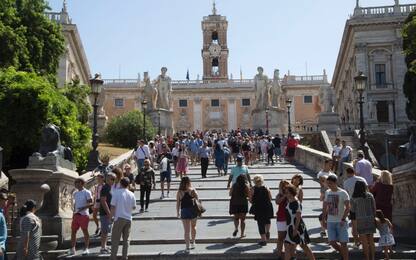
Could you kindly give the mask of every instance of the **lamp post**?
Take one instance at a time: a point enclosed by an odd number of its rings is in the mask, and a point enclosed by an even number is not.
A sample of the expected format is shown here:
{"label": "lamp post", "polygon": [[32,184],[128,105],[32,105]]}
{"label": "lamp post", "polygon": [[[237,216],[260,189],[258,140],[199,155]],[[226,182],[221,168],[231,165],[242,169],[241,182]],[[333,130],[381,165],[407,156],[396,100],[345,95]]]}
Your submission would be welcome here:
{"label": "lamp post", "polygon": [[90,79],[91,91],[92,95],[94,96],[93,111],[93,124],[92,147],[92,151],[90,151],[88,159],[87,167],[87,171],[90,171],[95,169],[100,164],[99,157],[99,153],[97,149],[98,145],[98,138],[99,136],[97,130],[97,123],[98,101],[98,97],[101,92],[102,86],[104,82],[101,78],[101,75],[97,73],[98,74],[95,74],[94,78]]}
{"label": "lamp post", "polygon": [[265,111],[266,115],[266,135],[270,134],[269,133],[269,120],[268,116],[269,112],[269,107],[267,107]]}
{"label": "lamp post", "polygon": [[143,138],[145,142],[147,142],[146,133],[146,116],[147,100],[145,99],[143,99],[141,103],[142,104],[143,114],[143,129],[142,134],[143,132]]}
{"label": "lamp post", "polygon": [[292,131],[291,130],[291,125],[290,114],[290,110],[292,101],[289,97],[286,101],[287,110],[288,116],[288,137],[290,136]]}
{"label": "lamp post", "polygon": [[161,127],[160,123],[161,119],[161,114],[159,109],[158,114],[158,133],[159,137],[161,134]]}
{"label": "lamp post", "polygon": [[360,109],[360,149],[364,151],[367,160],[368,158],[369,160],[368,153],[368,152],[365,145],[366,141],[365,132],[364,120],[363,111],[363,106],[364,102],[363,93],[365,91],[367,82],[367,76],[364,75],[363,72],[359,72],[359,74],[355,77],[354,78],[356,90],[358,91],[359,95],[359,101],[358,101]]}

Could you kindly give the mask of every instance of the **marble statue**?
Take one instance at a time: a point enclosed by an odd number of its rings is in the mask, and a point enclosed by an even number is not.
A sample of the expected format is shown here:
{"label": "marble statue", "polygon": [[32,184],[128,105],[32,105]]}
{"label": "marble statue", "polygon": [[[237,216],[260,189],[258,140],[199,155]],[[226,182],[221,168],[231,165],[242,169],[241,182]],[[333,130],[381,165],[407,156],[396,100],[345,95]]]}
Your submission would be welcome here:
{"label": "marble statue", "polygon": [[161,75],[158,76],[155,82],[155,85],[158,92],[157,104],[157,108],[165,109],[167,110],[171,110],[171,94],[172,92],[171,79],[170,77],[166,75],[167,69],[166,67],[162,67],[161,70]]}
{"label": "marble statue", "polygon": [[254,77],[254,81],[255,95],[256,104],[255,108],[260,110],[265,109],[270,106],[269,101],[269,96],[268,77],[265,75],[263,75],[263,70],[262,66],[257,68],[258,74]]}
{"label": "marble statue", "polygon": [[331,87],[329,86],[321,86],[320,91],[320,97],[319,95],[321,107],[323,108],[323,111],[322,112],[332,113],[333,111],[333,107],[335,103],[333,91]]}
{"label": "marble statue", "polygon": [[274,75],[272,85],[270,89],[270,96],[269,105],[270,103],[272,107],[280,107],[280,97],[282,90],[281,92],[280,78],[279,71],[277,68],[274,72]]}
{"label": "marble statue", "polygon": [[144,80],[143,78],[144,84],[144,96],[146,99],[148,103],[148,107],[153,110],[155,110],[157,109],[158,91],[155,87],[151,85],[149,75],[148,77],[148,72],[144,72]]}

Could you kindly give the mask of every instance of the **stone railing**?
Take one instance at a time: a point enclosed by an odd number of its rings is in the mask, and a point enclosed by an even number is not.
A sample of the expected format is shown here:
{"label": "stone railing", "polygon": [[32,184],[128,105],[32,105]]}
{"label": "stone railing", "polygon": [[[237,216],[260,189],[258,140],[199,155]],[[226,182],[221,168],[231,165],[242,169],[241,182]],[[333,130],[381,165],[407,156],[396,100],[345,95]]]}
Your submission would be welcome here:
{"label": "stone railing", "polygon": [[[295,156],[295,160],[299,163],[303,165],[307,168],[315,172],[319,172],[322,168],[326,159],[333,159],[329,153],[322,152],[302,145],[298,145],[296,149]],[[343,167],[344,171],[341,178],[340,178],[338,183],[341,185],[346,175],[345,170],[349,167],[353,167],[352,163],[344,163]],[[378,178],[381,172],[379,169],[373,168],[372,172],[374,179]]]}
{"label": "stone railing", "polygon": [[359,7],[354,10],[354,14],[353,17],[363,17],[367,18],[372,17],[377,17],[398,16],[406,16],[411,12],[416,9],[416,5],[414,4],[406,4],[408,5],[389,6],[367,7]]}
{"label": "stone railing", "polygon": [[59,12],[45,12],[46,17],[52,21],[57,22],[55,23],[68,24],[72,24],[72,20],[69,18],[68,13],[64,12],[65,13]]}
{"label": "stone railing", "polygon": [[[114,167],[118,167],[122,168],[124,164],[128,163],[132,160],[133,156],[133,150],[130,151],[125,153],[114,159],[110,161],[110,165]],[[91,170],[90,172],[87,172],[80,176],[85,180],[86,184],[86,188],[90,189],[95,185],[94,174]],[[132,167],[133,170],[135,168],[133,164]]]}
{"label": "stone railing", "polygon": [[284,85],[288,85],[307,84],[323,84],[328,83],[327,76],[328,75],[321,75],[301,76],[296,76],[288,75],[290,76],[285,76],[282,81],[282,84]]}

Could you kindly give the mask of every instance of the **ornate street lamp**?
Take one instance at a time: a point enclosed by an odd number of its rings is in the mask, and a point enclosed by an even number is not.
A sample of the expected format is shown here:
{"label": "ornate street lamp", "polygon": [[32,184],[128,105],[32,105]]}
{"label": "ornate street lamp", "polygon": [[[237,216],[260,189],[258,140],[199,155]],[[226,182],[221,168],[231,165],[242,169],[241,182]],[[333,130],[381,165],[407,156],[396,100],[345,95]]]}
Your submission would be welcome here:
{"label": "ornate street lamp", "polygon": [[146,133],[146,113],[147,103],[148,103],[146,99],[143,99],[141,103],[143,111],[143,129],[142,134],[143,132],[143,138],[145,142],[147,142]]}
{"label": "ornate street lamp", "polygon": [[161,114],[159,109],[158,114],[158,134],[160,137],[161,133],[161,124],[160,126]]}
{"label": "ornate street lamp", "polygon": [[101,76],[98,72],[97,74],[95,74],[94,78],[90,79],[91,92],[94,97],[94,103],[92,104],[93,108],[93,124],[92,147],[92,151],[90,151],[88,159],[87,167],[87,171],[91,171],[95,169],[100,164],[99,157],[99,153],[97,149],[98,145],[98,138],[99,136],[97,130],[97,121],[98,103],[98,99],[99,95],[101,92],[102,86],[104,82],[101,78]]}
{"label": "ornate street lamp", "polygon": [[292,102],[292,101],[289,97],[286,101],[287,110],[288,116],[288,137],[290,136],[292,131],[291,130],[291,125],[290,114],[290,110]]}
{"label": "ornate street lamp", "polygon": [[368,153],[368,152],[365,145],[366,141],[364,125],[363,106],[364,101],[363,94],[364,90],[365,92],[367,81],[367,76],[364,75],[363,72],[359,72],[359,74],[355,77],[354,78],[355,83],[355,87],[359,94],[359,101],[358,101],[360,109],[360,149],[364,151],[367,160],[368,158],[369,160]]}
{"label": "ornate street lamp", "polygon": [[265,111],[266,115],[266,135],[269,135],[269,120],[268,116],[269,112],[269,107],[267,107]]}

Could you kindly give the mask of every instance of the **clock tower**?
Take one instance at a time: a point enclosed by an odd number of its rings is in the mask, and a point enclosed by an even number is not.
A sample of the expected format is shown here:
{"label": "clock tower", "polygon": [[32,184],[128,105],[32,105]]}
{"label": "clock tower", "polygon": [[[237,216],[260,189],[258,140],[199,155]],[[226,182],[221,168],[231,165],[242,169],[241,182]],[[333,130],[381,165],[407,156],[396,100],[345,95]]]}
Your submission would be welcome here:
{"label": "clock tower", "polygon": [[228,57],[229,51],[227,45],[227,32],[228,22],[225,16],[218,15],[214,1],[212,12],[212,14],[204,17],[202,22],[203,40],[203,46],[201,51],[203,63],[203,80],[212,81],[224,81],[228,80]]}

